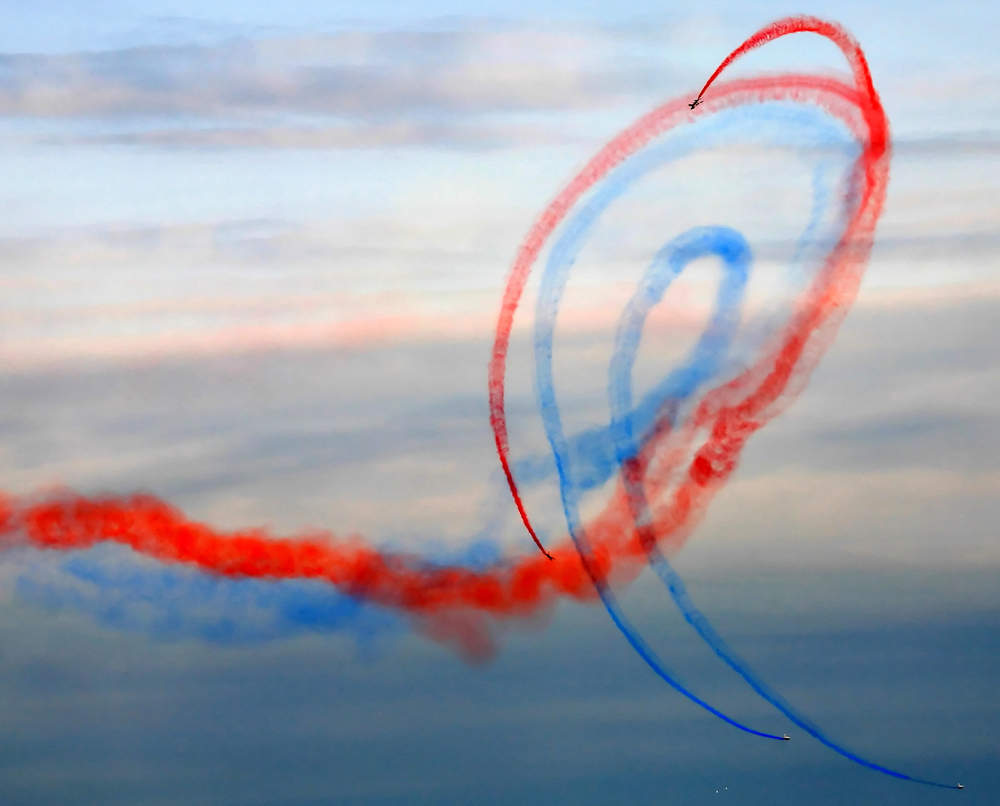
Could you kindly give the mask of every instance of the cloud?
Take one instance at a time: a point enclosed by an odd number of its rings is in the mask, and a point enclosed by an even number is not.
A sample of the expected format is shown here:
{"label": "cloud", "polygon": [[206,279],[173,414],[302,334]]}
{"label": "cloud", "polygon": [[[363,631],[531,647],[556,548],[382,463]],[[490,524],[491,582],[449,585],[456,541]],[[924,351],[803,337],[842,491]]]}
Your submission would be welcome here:
{"label": "cloud", "polygon": [[[179,355],[219,355],[245,351],[483,338],[491,335],[500,285],[523,225],[517,214],[507,212],[486,221],[459,215],[439,220],[377,216],[307,222],[255,219],[163,226],[110,225],[58,228],[30,235],[0,239],[0,258],[5,268],[0,284],[7,301],[0,366],[9,369],[81,360],[144,361]],[[949,260],[953,266],[1000,253],[998,235],[987,231],[877,239],[873,272],[886,261],[905,261],[910,269],[917,261]],[[955,286],[866,291],[853,317],[868,308],[914,310],[1000,299],[1000,288],[993,281]],[[634,290],[630,282],[604,282],[593,288],[581,287],[559,321],[564,333],[606,332]],[[673,335],[701,326],[706,310],[699,301],[677,298],[666,317]],[[789,242],[765,242],[756,247],[758,260],[783,257],[795,246]]]}
{"label": "cloud", "polygon": [[217,46],[162,46],[57,55],[11,54],[0,56],[0,114],[36,118],[90,117],[126,119],[177,115],[212,118],[267,114],[331,115],[367,119],[426,114],[470,114],[577,109],[603,105],[620,97],[625,87],[636,85],[636,76],[596,63],[595,50],[578,37],[552,33],[510,30],[506,32],[424,32],[346,33],[335,35],[231,41]]}
{"label": "cloud", "polygon": [[225,149],[234,148],[276,149],[336,149],[379,148],[414,145],[445,145],[462,148],[487,149],[536,143],[563,142],[571,138],[539,127],[523,126],[477,126],[411,122],[395,122],[381,125],[360,124],[329,127],[175,128],[113,134],[60,136],[39,138],[39,142],[50,144],[130,145],[169,148]]}
{"label": "cloud", "polygon": [[1000,154],[1000,134],[993,132],[981,132],[977,133],[962,133],[922,137],[903,137],[893,139],[893,156],[898,157],[915,157],[919,158],[936,157],[994,155]]}
{"label": "cloud", "polygon": [[[501,278],[518,227],[500,217],[486,225],[471,226],[460,218],[417,227],[413,222],[376,217],[303,223],[274,220],[251,220],[171,226],[61,228],[27,237],[0,239],[0,256],[6,269],[0,281],[8,306],[2,327],[4,343],[0,364],[7,368],[74,357],[101,360],[184,354],[227,354],[234,350],[339,345],[486,334],[495,304],[495,290],[480,287],[486,270]],[[454,277],[468,274],[472,266],[479,270],[472,288],[455,285]]]}
{"label": "cloud", "polygon": [[[857,471],[846,473],[806,472],[798,468],[764,477],[734,479],[712,506],[700,533],[711,546],[700,545],[696,552],[723,564],[752,562],[752,557],[769,556],[777,565],[820,565],[829,561],[908,565],[997,566],[1000,555],[990,524],[1000,486],[1000,472],[960,472],[911,467],[895,470]],[[696,537],[692,548],[702,541]]]}
{"label": "cloud", "polygon": [[920,236],[898,236],[878,237],[874,247],[875,258],[886,259],[898,259],[902,258],[915,260],[952,259],[959,257],[979,257],[993,255],[1000,255],[1000,231],[992,231],[937,233]]}
{"label": "cloud", "polygon": [[[352,342],[336,339],[337,325],[317,326],[312,341],[303,326],[234,332],[204,330],[176,340],[169,355],[133,364],[94,360],[102,340],[61,345],[62,363],[27,366],[4,374],[1,392],[9,405],[1,423],[0,477],[6,489],[30,489],[61,481],[92,490],[150,489],[214,522],[233,526],[268,522],[285,531],[319,523],[381,538],[467,540],[488,526],[497,500],[510,507],[510,497],[491,485],[497,471],[486,407],[485,357],[489,355],[494,309],[467,318],[464,331],[454,318],[438,317],[436,339],[431,317],[393,332],[379,331],[375,322]],[[799,402],[750,441],[737,477],[713,508],[719,535],[796,540],[801,533],[835,540],[850,533],[861,544],[901,513],[964,512],[970,518],[997,498],[997,418],[988,404],[997,394],[996,337],[1000,301],[970,298],[933,303],[857,306]],[[580,348],[593,340],[569,332],[559,344],[566,379],[587,378],[591,383],[563,386],[565,410],[576,428],[605,419],[606,357]],[[512,345],[512,374],[508,400],[516,456],[546,454],[530,380],[530,341],[521,338]],[[538,486],[534,510],[554,539],[564,532],[555,488]],[[105,353],[148,350],[154,342],[104,338]],[[504,539],[521,540],[516,516],[508,510],[500,530]],[[994,538],[978,526],[968,534],[974,554]],[[918,530],[930,546],[938,521],[928,522]]]}

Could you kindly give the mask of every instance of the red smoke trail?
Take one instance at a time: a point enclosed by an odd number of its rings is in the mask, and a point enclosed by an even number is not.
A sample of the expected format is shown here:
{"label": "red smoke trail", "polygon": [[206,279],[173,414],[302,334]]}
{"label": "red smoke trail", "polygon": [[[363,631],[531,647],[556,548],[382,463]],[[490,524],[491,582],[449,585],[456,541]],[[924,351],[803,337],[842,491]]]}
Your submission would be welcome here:
{"label": "red smoke trail", "polygon": [[[755,401],[773,393],[774,400],[783,394],[790,399],[800,391],[856,295],[884,199],[889,167],[889,125],[872,82],[867,63],[858,43],[838,25],[807,17],[783,19],[761,30],[733,52],[711,76],[699,99],[725,68],[744,53],[778,37],[798,32],[816,32],[831,39],[846,54],[856,82],[853,88],[833,79],[797,75],[729,82],[717,88],[708,99],[693,110],[685,100],[674,100],[646,115],[607,144],[551,203],[529,232],[514,261],[502,303],[489,370],[489,410],[499,458],[524,525],[540,549],[544,550],[525,510],[511,469],[504,400],[506,361],[513,321],[530,273],[552,233],[580,198],[620,163],[660,135],[679,124],[716,111],[746,103],[785,100],[815,103],[847,124],[863,148],[852,177],[858,200],[852,219],[805,297],[787,332],[784,347],[726,386],[730,395],[752,384],[752,379],[773,361],[780,361],[771,377],[763,379]],[[728,431],[714,449],[723,451],[716,459],[730,466],[721,477],[710,465],[706,471],[707,453],[698,457],[691,470],[697,477],[725,478],[733,468],[746,437],[777,412],[772,413],[734,444]],[[813,355],[797,369],[798,387],[786,390],[807,341],[812,341]],[[708,425],[702,407],[698,426]]]}
{"label": "red smoke trail", "polygon": [[[238,578],[311,579],[326,580],[345,593],[411,615],[426,635],[454,646],[471,658],[486,657],[494,651],[491,626],[495,620],[531,617],[564,596],[587,601],[597,596],[571,544],[556,549],[553,563],[537,555],[487,572],[476,572],[465,568],[428,566],[412,556],[382,554],[357,538],[338,540],[331,533],[318,531],[292,538],[278,538],[261,529],[225,533],[186,518],[179,510],[149,495],[89,498],[69,492],[42,500],[5,498],[0,505],[0,532],[4,543],[23,542],[38,548],[62,550],[85,549],[104,541],[113,541],[159,561],[191,564],[209,573]],[[622,583],[632,579],[642,567],[641,550],[637,545],[623,547],[608,539],[598,561],[603,572]]]}
{"label": "red smoke trail", "polygon": [[[514,315],[531,269],[552,233],[577,201],[615,166],[669,129],[707,114],[742,104],[784,100],[816,104],[845,123],[863,148],[853,175],[852,210],[845,232],[807,292],[802,296],[781,339],[756,366],[706,395],[691,418],[675,432],[664,428],[652,435],[640,458],[655,535],[664,550],[679,549],[716,492],[735,467],[744,443],[799,392],[856,294],[883,201],[888,173],[888,129],[871,82],[859,47],[837,26],[801,20],[779,22],[755,36],[786,26],[769,38],[798,30],[835,31],[855,70],[856,88],[830,78],[802,75],[734,81],[714,87],[708,98],[693,112],[682,98],[660,106],[611,141],[553,201],[532,228],[517,255],[504,296],[490,368],[489,385],[490,412],[499,456],[526,527],[535,536],[511,473],[504,406],[505,363]],[[0,545],[22,542],[44,549],[82,549],[111,540],[164,562],[187,563],[219,576],[325,580],[348,594],[409,614],[428,637],[453,645],[469,657],[482,657],[493,651],[493,629],[500,621],[531,618],[565,596],[584,601],[597,598],[590,577],[570,540],[564,541],[548,556],[520,557],[486,571],[424,565],[417,557],[380,553],[359,538],[338,539],[328,532],[314,532],[291,538],[277,538],[262,529],[225,533],[188,519],[180,511],[150,496],[89,498],[69,493],[43,499],[5,498],[0,513]],[[585,527],[593,554],[587,558],[588,569],[613,585],[629,583],[641,570],[647,560],[621,483],[602,513]],[[707,432],[708,436],[690,459],[694,444]]]}

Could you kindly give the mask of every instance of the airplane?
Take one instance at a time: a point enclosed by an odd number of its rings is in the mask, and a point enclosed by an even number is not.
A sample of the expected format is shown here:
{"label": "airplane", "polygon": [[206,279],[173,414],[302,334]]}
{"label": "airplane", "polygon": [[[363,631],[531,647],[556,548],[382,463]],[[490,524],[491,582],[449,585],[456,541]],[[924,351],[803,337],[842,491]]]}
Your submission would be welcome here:
{"label": "airplane", "polygon": [[791,736],[790,738],[787,734],[783,734],[782,739],[785,741],[790,741]]}
{"label": "airplane", "polygon": [[689,104],[689,108],[693,110],[696,106],[703,102],[701,98],[696,98],[693,102]]}
{"label": "airplane", "polygon": [[964,789],[964,786],[961,784],[957,784],[957,788],[960,789]]}

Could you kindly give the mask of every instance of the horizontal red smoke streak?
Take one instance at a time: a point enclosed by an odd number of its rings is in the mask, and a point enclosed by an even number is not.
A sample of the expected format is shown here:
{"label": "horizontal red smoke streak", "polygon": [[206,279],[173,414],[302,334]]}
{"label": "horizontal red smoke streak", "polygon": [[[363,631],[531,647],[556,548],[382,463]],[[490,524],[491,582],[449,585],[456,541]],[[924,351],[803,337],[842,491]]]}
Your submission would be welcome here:
{"label": "horizontal red smoke streak", "polygon": [[[493,652],[492,622],[514,618],[531,618],[563,596],[588,601],[596,595],[570,542],[553,551],[554,563],[537,554],[482,573],[459,567],[433,567],[412,556],[381,553],[358,538],[338,539],[330,532],[314,531],[294,538],[279,538],[263,529],[224,532],[188,518],[178,509],[150,495],[87,497],[68,491],[40,500],[5,497],[0,504],[0,545],[24,542],[39,549],[80,550],[108,540],[163,562],[191,564],[208,573],[237,578],[312,579],[327,581],[345,593],[411,615],[428,636],[454,645],[470,658],[485,657]],[[624,547],[609,539],[597,559],[604,572],[624,583],[636,575],[642,563],[639,545]]]}
{"label": "horizontal red smoke streak", "polygon": [[[800,390],[856,295],[884,197],[888,173],[888,127],[859,48],[853,65],[856,88],[832,78],[804,75],[749,79],[716,85],[707,99],[692,112],[683,98],[658,107],[611,141],[551,203],[529,232],[516,257],[504,297],[490,369],[489,390],[490,413],[500,459],[525,526],[535,535],[511,474],[504,406],[504,372],[511,327],[529,273],[549,238],[574,204],[616,165],[671,128],[719,110],[744,104],[787,100],[818,105],[845,123],[863,148],[853,173],[852,210],[845,231],[811,286],[801,297],[781,337],[757,364],[729,382],[707,393],[687,422],[674,432],[662,424],[645,444],[638,466],[649,502],[653,533],[665,552],[679,549],[714,495],[735,468],[744,443]],[[494,626],[506,620],[532,618],[562,598],[594,600],[593,574],[615,586],[631,582],[647,561],[621,481],[604,510],[585,527],[591,549],[586,568],[571,541],[562,541],[549,555],[520,556],[485,571],[429,565],[412,556],[381,553],[357,537],[341,539],[320,530],[282,539],[263,529],[224,532],[191,520],[172,506],[149,495],[86,497],[70,492],[44,498],[5,497],[0,504],[0,545],[22,542],[42,549],[74,550],[110,540],[164,562],[188,564],[227,577],[324,580],[348,594],[410,615],[428,636],[454,646],[471,658],[492,653]]]}

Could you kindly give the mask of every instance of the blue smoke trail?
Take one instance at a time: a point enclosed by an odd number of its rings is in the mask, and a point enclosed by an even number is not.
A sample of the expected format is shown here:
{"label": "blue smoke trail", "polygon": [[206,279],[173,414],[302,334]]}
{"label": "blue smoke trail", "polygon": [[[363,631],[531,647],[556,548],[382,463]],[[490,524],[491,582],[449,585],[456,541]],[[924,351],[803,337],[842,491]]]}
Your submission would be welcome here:
{"label": "blue smoke trail", "polygon": [[[719,360],[726,352],[739,321],[739,307],[745,290],[750,262],[750,250],[744,239],[734,231],[721,228],[707,228],[683,235],[663,247],[654,260],[636,296],[646,301],[647,309],[657,302],[665,289],[690,261],[705,254],[716,254],[723,258],[727,269],[726,278],[721,284],[713,324],[695,347],[688,365],[670,375],[658,388],[658,397],[664,398],[692,390],[716,372]],[[572,477],[568,442],[563,434],[551,376],[551,348],[554,320],[545,321],[539,316],[540,330],[536,328],[536,362],[541,413],[559,473],[561,497],[570,535],[578,549],[603,603],[614,623],[629,643],[657,675],[685,697],[730,724],[751,734],[779,740],[783,737],[758,731],[743,725],[699,698],[685,687],[649,646],[623,613],[609,588],[600,577],[591,570],[590,550],[579,514],[579,489]],[[651,406],[630,414],[627,420],[651,427],[657,411]]]}
{"label": "blue smoke trail", "polygon": [[[536,315],[554,320],[569,273],[593,226],[609,206],[626,192],[634,182],[664,164],[724,143],[731,130],[739,130],[740,136],[746,141],[746,124],[751,121],[757,128],[753,133],[760,142],[806,149],[820,147],[842,152],[841,157],[850,158],[856,156],[857,143],[844,139],[844,129],[816,110],[770,103],[762,108],[728,110],[673,136],[669,142],[647,149],[632,157],[615,171],[567,224],[548,261],[543,279],[544,311],[540,297]],[[597,426],[570,436],[567,449],[574,469],[574,483],[579,490],[586,491],[600,487],[618,472],[614,441],[608,426]],[[825,252],[833,237],[817,237],[825,215],[834,199],[826,174],[836,165],[834,157],[820,162],[813,176],[813,201],[809,220],[797,244],[791,262],[791,268],[799,267],[795,285],[802,285],[810,279],[811,261]],[[557,473],[556,462],[551,452],[519,459],[514,464],[514,473],[520,487],[535,486]],[[670,396],[668,379],[647,392],[633,414],[640,439],[646,435]],[[842,226],[842,218],[832,223],[834,231]],[[538,327],[536,323],[536,345],[538,341]]]}
{"label": "blue smoke trail", "polygon": [[[609,395],[613,418],[607,428],[590,429],[568,440],[563,430],[553,382],[552,355],[555,322],[568,275],[592,227],[609,206],[638,179],[666,161],[709,146],[728,126],[745,121],[738,110],[714,122],[713,138],[698,130],[635,156],[618,168],[567,224],[547,260],[536,309],[535,352],[538,402],[559,482],[560,495],[569,532],[615,625],[655,673],[685,696],[731,724],[754,734],[769,736],[743,726],[703,702],[681,685],[624,616],[606,584],[591,570],[590,549],[579,513],[580,494],[602,483],[635,457],[658,417],[677,418],[680,404],[692,397],[701,386],[721,373],[740,322],[741,306],[751,265],[751,251],[743,236],[729,228],[704,226],[681,234],[658,252],[620,320],[610,372]],[[687,360],[646,395],[633,410],[631,376],[646,316],[692,259],[714,254],[723,260],[724,272],[712,318]],[[652,563],[687,621],[726,663],[741,675],[760,696],[821,742],[851,760],[897,777],[909,777],[867,761],[831,741],[812,723],[776,694],[728,647],[688,597],[682,581],[653,542],[647,547]],[[801,144],[800,133],[792,123],[818,128],[826,144],[837,137],[828,121],[806,110],[781,110],[770,118],[782,122],[779,141]],[[816,232],[833,196],[817,170],[813,183],[814,197],[810,219],[796,249],[793,264],[815,249]],[[517,465],[518,476],[529,484],[547,475],[545,466]],[[634,513],[640,531],[649,524],[647,511]]]}
{"label": "blue smoke trail", "polygon": [[[647,315],[660,301],[666,289],[691,261],[706,254],[717,254],[724,260],[726,271],[719,290],[717,311],[685,365],[671,373],[661,385],[665,396],[679,401],[693,394],[699,385],[714,375],[738,325],[736,314],[745,284],[750,258],[749,247],[739,233],[722,227],[703,227],[684,233],[665,247],[650,268],[622,313],[616,333],[615,350],[610,364],[608,394],[612,415],[611,432],[615,440],[616,461],[624,467],[640,450],[634,439],[637,419],[632,409],[632,374]],[[623,473],[636,525],[643,537],[643,544],[651,563],[685,620],[711,649],[759,695],[791,721],[825,746],[861,766],[898,778],[950,789],[950,785],[913,777],[885,767],[862,757],[830,739],[815,723],[796,709],[759,677],[749,664],[732,649],[693,602],[682,579],[661,551],[649,527],[650,515],[641,478],[631,478],[629,473]]]}
{"label": "blue smoke trail", "polygon": [[[379,636],[403,632],[408,623],[385,609],[342,593],[325,581],[311,580],[238,579],[216,576],[179,565],[151,564],[124,547],[103,543],[90,549],[64,554],[56,563],[51,555],[27,552],[17,564],[23,568],[15,578],[13,592],[21,601],[53,611],[71,609],[89,616],[102,625],[125,632],[143,633],[161,640],[194,639],[221,645],[253,644],[281,640],[305,633],[350,634],[360,648],[369,648]],[[459,549],[433,545],[419,557],[408,558],[421,566],[464,567],[482,571],[501,562],[503,556],[496,541],[482,537]]]}
{"label": "blue smoke trail", "polygon": [[829,738],[823,730],[793,706],[759,677],[750,665],[732,649],[718,633],[708,619],[694,604],[681,577],[654,543],[649,552],[650,561],[686,621],[721,660],[747,682],[754,691],[796,725],[822,744],[847,759],[867,768],[893,777],[946,789],[954,789],[954,786],[908,775],[883,766],[860,756]]}
{"label": "blue smoke trail", "polygon": [[349,633],[360,648],[369,647],[377,637],[403,631],[404,622],[384,610],[342,594],[326,582],[305,580],[285,581],[221,578],[183,567],[151,565],[137,560],[129,550],[116,546],[100,545],[86,551],[70,553],[57,564],[47,557],[31,564],[16,580],[14,591],[21,600],[51,610],[72,609],[88,615],[101,624],[122,631],[144,633],[163,640],[196,639],[220,645],[258,644],[308,633]]}
{"label": "blue smoke trail", "polygon": [[[617,334],[611,366],[610,394],[621,393],[612,403],[612,412],[628,412],[613,418],[608,430],[614,441],[616,465],[638,454],[640,447],[632,438],[635,432],[645,435],[650,432],[665,403],[686,401],[704,383],[718,374],[740,322],[740,313],[752,259],[749,245],[740,233],[726,227],[700,227],[681,234],[660,250],[622,314]],[[718,290],[715,311],[705,330],[684,364],[673,371],[632,411],[631,386],[613,383],[626,371],[630,377],[646,317],[651,309],[660,302],[665,291],[691,261],[707,255],[715,255],[722,259],[724,274]]]}
{"label": "blue smoke trail", "polygon": [[[664,162],[706,145],[703,137],[694,142],[674,141],[631,158],[584,204],[553,247],[544,272],[536,310],[535,342],[536,379],[539,407],[558,475],[561,501],[569,531],[607,611],[623,636],[657,675],[684,696],[730,724],[752,734],[775,739],[784,738],[750,729],[712,707],[684,687],[628,621],[607,585],[592,568],[591,552],[579,513],[579,497],[584,490],[595,485],[595,479],[609,476],[620,463],[618,456],[608,457],[608,441],[615,442],[609,430],[587,432],[572,443],[565,436],[553,387],[552,350],[556,315],[571,267],[592,226],[611,203],[622,195],[636,180]],[[715,316],[684,367],[674,372],[646,396],[641,406],[627,415],[629,440],[634,453],[630,429],[649,430],[667,399],[684,399],[719,371],[740,321],[739,311],[747,283],[751,254],[745,239],[733,230],[715,227],[688,232],[661,248],[647,272],[637,294],[647,309],[658,302],[666,288],[691,260],[710,253],[720,256],[726,265],[726,276],[720,285]],[[583,453],[584,478],[574,475],[573,461]],[[632,315],[637,315],[643,305],[637,305]]]}

